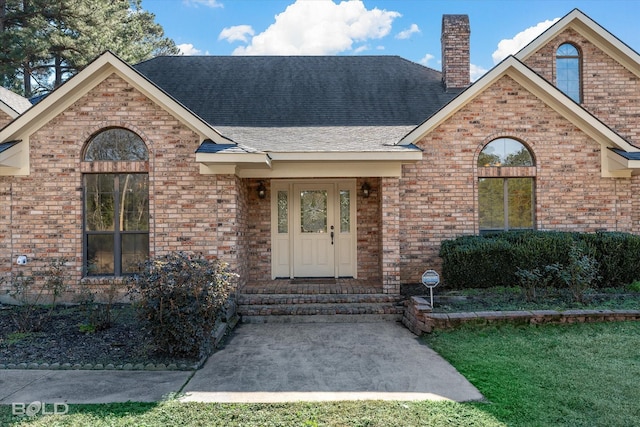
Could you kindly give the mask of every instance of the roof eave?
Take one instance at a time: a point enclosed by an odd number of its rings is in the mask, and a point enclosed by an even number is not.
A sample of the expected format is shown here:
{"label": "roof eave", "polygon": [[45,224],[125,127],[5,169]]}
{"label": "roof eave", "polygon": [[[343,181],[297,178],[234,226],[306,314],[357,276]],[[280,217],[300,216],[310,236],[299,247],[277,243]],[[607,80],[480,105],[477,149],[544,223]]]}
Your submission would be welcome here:
{"label": "roof eave", "polygon": [[70,79],[0,131],[0,141],[18,138],[24,133],[29,134],[41,127],[54,116],[70,106],[74,102],[113,73],[132,84],[138,90],[168,112],[178,119],[192,130],[200,135],[202,140],[207,138],[219,143],[228,143],[228,139],[219,134],[215,129],[155,85],[134,69],[111,52],[107,51],[94,60],[75,76]]}
{"label": "roof eave", "polygon": [[640,55],[623,42],[578,9],[575,9],[562,18],[521,50],[515,54],[516,58],[524,62],[539,49],[559,34],[569,28],[574,30],[586,38],[599,48],[608,54],[630,71],[640,77]]}
{"label": "roof eave", "polygon": [[384,151],[362,152],[329,152],[325,151],[321,152],[270,152],[269,155],[275,161],[326,161],[330,162],[351,161],[392,161],[415,162],[422,160],[422,151],[418,148],[414,149],[408,149],[405,151]]}
{"label": "roof eave", "polygon": [[0,152],[0,176],[28,176],[30,171],[29,164],[29,150],[28,141],[8,141],[9,147]]}
{"label": "roof eave", "polygon": [[387,152],[341,153],[337,152],[269,153],[196,153],[196,159],[200,164],[200,174],[233,174],[243,178],[295,178],[308,177],[325,178],[366,176],[391,177],[400,177],[402,173],[402,164],[415,163],[422,159],[422,150],[415,149],[404,152]]}

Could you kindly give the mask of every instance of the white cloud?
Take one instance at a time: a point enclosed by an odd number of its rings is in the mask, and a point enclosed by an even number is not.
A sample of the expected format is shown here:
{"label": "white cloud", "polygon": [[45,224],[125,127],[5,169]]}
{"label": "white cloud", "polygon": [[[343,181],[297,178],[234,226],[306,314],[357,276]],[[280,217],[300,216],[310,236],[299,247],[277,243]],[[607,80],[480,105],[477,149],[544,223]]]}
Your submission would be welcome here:
{"label": "white cloud", "polygon": [[543,21],[532,27],[528,28],[517,34],[514,38],[501,40],[498,44],[498,48],[492,55],[492,57],[495,65],[508,56],[516,53],[532,41],[561,18],[554,18],[556,19]]}
{"label": "white cloud", "polygon": [[256,33],[250,25],[240,25],[224,28],[219,35],[218,40],[227,40],[228,42],[241,41],[247,43],[249,39],[248,40],[248,36],[252,36]]}
{"label": "white cloud", "polygon": [[189,56],[202,54],[202,51],[194,47],[194,45],[189,43],[184,43],[186,44],[181,44],[177,45],[181,55]]}
{"label": "white cloud", "polygon": [[435,56],[431,54],[427,54],[421,59],[420,59],[419,63],[425,66],[428,66],[428,63],[435,58]]}
{"label": "white cloud", "polygon": [[474,64],[470,64],[470,79],[472,83],[484,75],[488,70],[480,66],[478,66]]}
{"label": "white cloud", "polygon": [[275,17],[275,22],[263,32],[253,37],[249,45],[239,47],[234,50],[233,55],[329,55],[351,50],[354,42],[365,42],[372,39],[379,39],[386,36],[390,33],[393,20],[401,15],[397,12],[377,9],[367,10],[361,0],[353,1],[344,1],[337,4],[330,0],[318,0],[312,1],[298,0]]}
{"label": "white cloud", "polygon": [[213,8],[222,8],[224,7],[222,3],[221,3],[217,0],[183,0],[183,3],[189,6],[193,5],[194,6],[196,7],[200,5]]}
{"label": "white cloud", "polygon": [[406,39],[410,38],[412,34],[421,32],[417,24],[413,24],[407,29],[402,31],[395,36],[396,39]]}

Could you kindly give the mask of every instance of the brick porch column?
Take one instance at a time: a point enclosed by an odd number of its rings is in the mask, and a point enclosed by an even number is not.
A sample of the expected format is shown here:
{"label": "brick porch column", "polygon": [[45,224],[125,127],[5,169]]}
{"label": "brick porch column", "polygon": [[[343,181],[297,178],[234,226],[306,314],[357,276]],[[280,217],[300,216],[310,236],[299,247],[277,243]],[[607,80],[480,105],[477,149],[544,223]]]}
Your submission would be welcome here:
{"label": "brick porch column", "polygon": [[233,175],[216,175],[216,182],[217,212],[217,230],[214,249],[219,259],[228,263],[231,270],[238,271],[238,245],[239,235],[238,228],[239,212],[238,205],[239,201],[238,188],[238,179]]}
{"label": "brick porch column", "polygon": [[395,177],[383,177],[381,180],[381,209],[382,221],[381,246],[382,250],[381,265],[381,272],[383,287],[383,292],[387,294],[400,294],[400,251],[399,232],[400,210],[399,185],[399,178]]}

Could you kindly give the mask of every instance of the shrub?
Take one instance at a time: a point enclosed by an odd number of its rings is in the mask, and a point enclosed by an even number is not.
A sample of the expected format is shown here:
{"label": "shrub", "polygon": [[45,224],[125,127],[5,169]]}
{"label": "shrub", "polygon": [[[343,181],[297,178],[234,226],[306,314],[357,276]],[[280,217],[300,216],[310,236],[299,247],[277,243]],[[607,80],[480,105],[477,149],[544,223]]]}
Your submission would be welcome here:
{"label": "shrub", "polygon": [[[42,272],[37,275],[43,277],[39,282],[32,276],[27,276],[21,271],[16,274],[12,275],[11,289],[8,294],[21,304],[12,311],[13,319],[19,332],[36,332],[41,331],[43,327],[50,319],[57,304],[59,298],[68,288],[65,272],[66,258],[52,259],[48,267]],[[48,310],[43,310],[48,295],[49,299]]]}
{"label": "shrub", "polygon": [[[636,280],[640,280],[640,236],[617,232],[577,233],[545,231],[514,231],[478,236],[466,236],[442,242],[440,254],[443,260],[443,281],[449,287],[456,289],[501,286],[512,286],[519,282],[532,299],[536,290],[546,285],[545,281],[550,280],[549,286],[561,289],[571,283],[557,277],[559,270],[552,271],[554,266],[559,266],[564,270],[574,268],[576,262],[580,263],[586,259],[572,257],[572,248],[579,247],[579,251],[596,265],[596,273],[589,286],[596,288],[624,286]],[[539,280],[534,279],[535,274],[539,274]]]}
{"label": "shrub", "polygon": [[78,326],[81,332],[91,333],[104,330],[109,329],[117,319],[115,311],[116,298],[118,297],[118,282],[112,279],[104,279],[94,282],[96,286],[102,287],[105,291],[106,298],[102,298],[102,301],[98,301],[97,292],[89,286],[85,286],[81,288],[80,293],[79,304],[85,315],[86,321]]}
{"label": "shrub", "polygon": [[210,261],[198,256],[182,252],[178,252],[146,261],[142,266],[141,272],[129,280],[130,295],[135,303],[138,314],[150,332],[153,343],[158,350],[167,354],[191,357],[201,357],[210,350],[211,336],[217,321],[222,316],[222,310],[227,302],[233,285],[237,276],[229,272],[227,264],[216,260]]}
{"label": "shrub", "polygon": [[565,265],[555,264],[547,266],[547,270],[552,272],[554,276],[562,285],[560,288],[567,289],[571,292],[574,300],[578,302],[584,302],[585,293],[592,285],[598,277],[598,263],[594,258],[584,254],[584,250],[577,245],[573,245],[570,250],[569,255],[569,263]]}
{"label": "shrub", "polygon": [[[442,242],[440,255],[444,260],[442,271],[447,284],[455,288],[472,287],[483,288],[497,286],[512,286],[516,267],[514,260],[514,246],[506,240],[496,240],[472,236]],[[472,282],[474,286],[464,286]]]}

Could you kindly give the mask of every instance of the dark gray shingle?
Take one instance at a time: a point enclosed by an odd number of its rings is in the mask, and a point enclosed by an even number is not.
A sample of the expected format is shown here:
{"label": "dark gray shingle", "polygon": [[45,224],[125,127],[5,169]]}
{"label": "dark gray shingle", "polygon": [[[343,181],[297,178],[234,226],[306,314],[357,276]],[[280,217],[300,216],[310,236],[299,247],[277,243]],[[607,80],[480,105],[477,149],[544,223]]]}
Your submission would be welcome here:
{"label": "dark gray shingle", "polygon": [[136,69],[165,91],[213,126],[252,127],[347,126],[409,126],[421,123],[453,98],[457,93],[446,93],[441,82],[441,73],[396,56],[164,56],[135,65]]}

